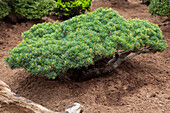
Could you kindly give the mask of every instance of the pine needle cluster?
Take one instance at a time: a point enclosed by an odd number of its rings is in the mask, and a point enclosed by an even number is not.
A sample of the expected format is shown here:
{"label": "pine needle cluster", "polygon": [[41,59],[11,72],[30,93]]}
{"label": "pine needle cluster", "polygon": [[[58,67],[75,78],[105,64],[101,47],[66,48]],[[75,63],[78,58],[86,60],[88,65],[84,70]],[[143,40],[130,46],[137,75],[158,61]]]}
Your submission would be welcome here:
{"label": "pine needle cluster", "polygon": [[61,18],[70,18],[77,15],[83,14],[86,12],[84,11],[90,10],[90,6],[92,5],[92,0],[56,0],[57,9],[56,7],[55,9],[56,15],[60,17]]}
{"label": "pine needle cluster", "polygon": [[0,0],[0,19],[2,19],[10,13],[11,9],[7,4],[7,3]]}
{"label": "pine needle cluster", "polygon": [[170,17],[170,0],[151,0],[151,4],[149,6],[149,12],[154,16],[165,16]]}
{"label": "pine needle cluster", "polygon": [[[0,8],[3,7],[4,9],[0,9],[1,10],[2,10],[2,12],[11,12],[15,14],[16,15],[29,19],[40,19],[45,16],[48,15],[49,15],[50,12],[54,10],[55,7],[56,9],[56,2],[53,0],[7,0],[4,2],[0,1]],[[6,13],[5,13],[4,17],[5,16],[9,15]],[[3,5],[5,4],[6,6]],[[10,9],[12,10],[9,10]]]}

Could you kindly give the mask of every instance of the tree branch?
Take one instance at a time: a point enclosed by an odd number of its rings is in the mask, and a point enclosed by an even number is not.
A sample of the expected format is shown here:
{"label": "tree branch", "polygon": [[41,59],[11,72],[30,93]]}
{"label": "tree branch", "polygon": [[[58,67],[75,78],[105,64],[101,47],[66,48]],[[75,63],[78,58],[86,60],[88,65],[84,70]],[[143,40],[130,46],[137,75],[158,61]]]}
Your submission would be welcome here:
{"label": "tree branch", "polygon": [[[96,69],[95,65],[93,68],[89,68],[86,70],[82,72],[82,70],[78,70],[83,73],[80,74],[79,72],[78,76],[82,79],[78,79],[78,81],[87,80],[90,78],[99,77],[97,76],[102,75],[110,72],[114,69],[115,69],[121,64],[125,61],[131,59],[136,56],[142,53],[146,53],[153,52],[155,51],[150,47],[145,47],[140,50],[136,50],[138,49],[131,50],[126,52],[120,51],[115,52],[115,55],[114,53],[112,59],[109,60],[105,66],[97,67]],[[128,57],[127,57],[130,53],[134,53],[134,54]],[[77,76],[74,78],[78,78]],[[81,78],[80,76],[81,74]]]}
{"label": "tree branch", "polygon": [[142,53],[148,53],[153,51],[149,49],[145,50],[141,50],[134,54],[130,56],[125,58],[124,60],[128,60],[131,59],[136,56]]}

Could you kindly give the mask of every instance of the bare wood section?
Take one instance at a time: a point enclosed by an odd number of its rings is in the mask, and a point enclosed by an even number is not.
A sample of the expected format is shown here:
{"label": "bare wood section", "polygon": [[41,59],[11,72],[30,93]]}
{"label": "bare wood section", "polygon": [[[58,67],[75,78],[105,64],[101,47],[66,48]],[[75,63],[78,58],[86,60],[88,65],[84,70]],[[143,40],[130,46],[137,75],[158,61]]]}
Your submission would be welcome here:
{"label": "bare wood section", "polygon": [[74,103],[74,104],[67,107],[65,111],[66,112],[57,112],[50,110],[46,108],[23,97],[21,97],[16,94],[10,90],[9,86],[2,81],[0,79],[0,113],[82,113],[83,111],[83,106],[77,103]]}

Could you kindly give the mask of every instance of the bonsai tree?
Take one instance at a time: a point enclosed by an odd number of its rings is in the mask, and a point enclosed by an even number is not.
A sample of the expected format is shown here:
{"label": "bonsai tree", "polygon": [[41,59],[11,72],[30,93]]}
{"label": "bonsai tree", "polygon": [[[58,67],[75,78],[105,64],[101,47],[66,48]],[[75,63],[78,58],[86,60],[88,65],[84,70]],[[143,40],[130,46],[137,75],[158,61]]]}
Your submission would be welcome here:
{"label": "bonsai tree", "polygon": [[101,62],[105,58],[107,62],[104,69],[95,68],[87,73],[90,72],[98,74],[109,72],[115,68],[117,68],[122,62],[142,53],[153,53],[160,52],[164,51],[166,47],[166,43],[163,39],[162,32],[158,26],[149,22],[150,21],[135,19],[134,20],[130,19],[127,20],[122,17],[115,11],[111,9],[106,9],[100,8],[92,12],[82,15],[77,16],[65,21],[61,24],[57,22],[52,24],[53,23],[45,23],[39,24],[32,26],[30,30],[27,31],[22,34],[23,42],[19,42],[18,46],[14,48],[9,51],[10,57],[4,57],[5,60],[9,65],[12,69],[17,68],[23,67],[24,68],[33,75],[42,75],[54,79],[59,75],[67,72],[71,69],[75,69],[80,70],[86,68],[93,67],[97,62]]}
{"label": "bonsai tree", "polygon": [[149,12],[154,16],[168,16],[166,17],[170,18],[170,1],[168,0],[151,0],[151,4],[149,6]]}
{"label": "bonsai tree", "polygon": [[55,9],[57,17],[58,16],[61,18],[68,18],[78,15],[85,13],[85,11],[90,10],[90,6],[92,5],[92,0],[56,0],[57,9],[56,7]]}

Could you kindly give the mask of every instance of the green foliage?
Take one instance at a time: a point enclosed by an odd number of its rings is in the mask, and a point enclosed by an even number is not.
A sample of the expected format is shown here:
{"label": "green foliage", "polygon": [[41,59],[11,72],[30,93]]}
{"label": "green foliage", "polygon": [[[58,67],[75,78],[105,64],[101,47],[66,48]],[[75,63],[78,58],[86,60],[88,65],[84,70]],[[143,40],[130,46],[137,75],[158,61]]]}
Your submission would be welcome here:
{"label": "green foliage", "polygon": [[7,2],[12,8],[15,14],[19,14],[17,15],[24,17],[28,19],[39,19],[44,16],[48,15],[51,11],[53,11],[56,6],[55,1],[53,0],[7,0]]}
{"label": "green foliage", "polygon": [[156,52],[165,50],[166,44],[163,38],[162,33],[158,26],[149,22],[145,20],[133,19],[126,20],[122,17],[115,11],[111,9],[107,9],[99,8],[93,12],[82,15],[77,16],[70,19],[60,24],[58,22],[54,23],[44,23],[35,25],[26,32],[22,33],[23,41],[19,42],[18,46],[9,51],[10,57],[5,57],[5,61],[9,64],[11,68],[16,68],[23,67],[29,72],[33,75],[43,75],[49,78],[54,78],[60,74],[64,73],[68,71],[68,69],[75,68],[87,67],[93,64],[97,61],[103,58],[110,58],[116,51],[120,50],[124,52],[139,50],[145,47],[150,47]]}
{"label": "green foliage", "polygon": [[6,16],[10,13],[11,9],[7,4],[8,3],[6,3],[2,1],[0,1],[0,19],[4,18]]}
{"label": "green foliage", "polygon": [[83,14],[86,12],[84,11],[90,10],[90,6],[92,5],[92,0],[56,0],[57,8],[55,9],[56,13],[56,15],[60,17],[61,18],[68,18],[78,15]]}
{"label": "green foliage", "polygon": [[154,16],[166,16],[170,17],[170,0],[151,0],[151,4],[149,6],[149,12]]}

